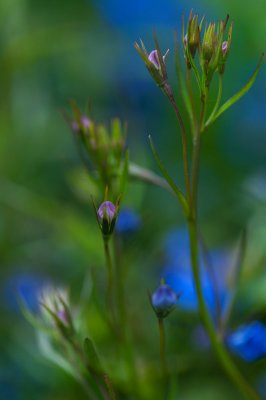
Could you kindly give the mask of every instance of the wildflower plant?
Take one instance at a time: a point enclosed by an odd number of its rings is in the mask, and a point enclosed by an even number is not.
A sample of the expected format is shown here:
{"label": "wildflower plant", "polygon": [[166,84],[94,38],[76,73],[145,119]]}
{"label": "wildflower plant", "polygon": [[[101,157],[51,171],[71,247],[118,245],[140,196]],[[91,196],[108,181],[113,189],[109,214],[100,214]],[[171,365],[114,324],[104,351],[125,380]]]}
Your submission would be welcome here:
{"label": "wildflower plant", "polygon": [[[190,121],[190,128],[186,126],[177,104],[172,88],[168,80],[167,70],[163,54],[155,36],[156,57],[158,61],[157,75],[149,62],[154,50],[148,53],[142,41],[134,44],[136,49],[145,63],[152,77],[164,93],[171,104],[177,117],[182,137],[184,170],[185,192],[181,190],[167,170],[150,136],[151,148],[159,169],[180,203],[188,228],[190,244],[190,255],[194,282],[196,289],[198,301],[199,312],[213,348],[221,364],[231,379],[239,388],[246,399],[259,399],[258,395],[242,375],[231,359],[215,328],[204,299],[200,274],[199,249],[200,228],[198,222],[198,191],[200,156],[203,136],[207,130],[213,123],[220,116],[250,89],[255,80],[263,60],[263,53],[254,72],[246,84],[235,94],[221,105],[223,78],[231,44],[233,26],[228,24],[229,16],[217,23],[208,23],[201,19],[191,11],[186,25],[183,19],[182,34],[182,48],[185,61],[185,73],[182,65],[179,53],[179,45],[176,38],[176,69],[179,82],[179,87]],[[209,112],[208,102],[210,89],[215,73],[219,78],[219,85],[215,104]],[[197,95],[193,92],[192,81],[192,74],[196,80],[198,91]],[[190,139],[192,146],[191,164],[189,158],[188,145]],[[198,103],[200,111],[197,113]]]}
{"label": "wildflower plant", "polygon": [[[149,138],[151,149],[162,176],[141,167],[130,160],[126,145],[126,132],[120,121],[115,118],[109,126],[97,123],[89,116],[80,112],[76,105],[72,104],[73,117],[69,118],[69,124],[81,155],[90,176],[98,186],[99,197],[91,200],[95,211],[95,229],[99,228],[104,249],[106,269],[105,283],[97,286],[97,280],[93,282],[94,297],[106,324],[105,328],[112,336],[112,347],[117,348],[117,374],[114,373],[114,384],[104,370],[108,362],[102,363],[92,339],[88,337],[81,339],[82,333],[77,330],[66,291],[48,289],[41,293],[39,300],[45,321],[49,321],[49,329],[57,335],[57,344],[61,344],[61,356],[72,360],[79,360],[74,368],[76,378],[82,385],[88,398],[94,400],[112,400],[126,398],[147,399],[147,389],[142,387],[144,375],[149,382],[151,373],[141,357],[134,354],[135,315],[129,309],[130,300],[126,300],[129,285],[125,278],[126,261],[123,255],[123,243],[120,239],[124,231],[132,231],[142,228],[138,218],[128,219],[124,226],[120,219],[120,206],[124,200],[127,186],[131,178],[154,184],[170,191],[175,197],[182,211],[187,227],[189,242],[189,254],[194,286],[196,291],[198,311],[213,350],[224,371],[246,399],[258,400],[259,396],[231,357],[229,350],[239,353],[245,338],[250,336],[253,328],[260,327],[258,338],[265,337],[265,327],[258,322],[246,334],[243,327],[234,333],[230,333],[228,312],[230,314],[235,298],[235,289],[224,320],[217,323],[208,306],[204,294],[201,269],[202,257],[201,229],[199,225],[198,210],[198,195],[200,160],[203,138],[212,124],[250,89],[254,83],[263,59],[263,54],[255,70],[245,85],[227,100],[222,103],[222,92],[224,75],[227,71],[227,61],[230,54],[233,28],[233,24],[229,22],[229,16],[217,23],[208,22],[191,11],[187,23],[183,19],[181,41],[176,36],[175,51],[176,74],[179,82],[178,93],[184,103],[186,116],[180,111],[172,85],[169,80],[167,68],[169,49],[162,51],[156,36],[154,36],[155,48],[148,51],[142,41],[135,43],[135,47],[152,78],[166,97],[173,109],[176,116],[182,140],[183,169],[184,183],[179,185],[170,173],[162,160],[151,136]],[[176,373],[167,365],[166,334],[164,323],[178,305],[178,300],[181,294],[173,289],[169,283],[162,280],[158,288],[150,296],[150,303],[159,322],[161,373],[156,370],[153,382],[160,381],[162,390],[158,398],[178,398],[169,395],[170,381]],[[208,100],[216,75],[218,79],[218,87],[214,104]],[[124,368],[129,390],[127,392],[122,378],[117,376]],[[114,362],[109,364],[111,376],[114,369]],[[142,270],[137,275],[142,281]],[[122,364],[118,362],[119,356],[123,358]],[[246,352],[244,358],[252,359]],[[101,301],[105,296],[105,306]],[[157,386],[154,392],[157,396]]]}

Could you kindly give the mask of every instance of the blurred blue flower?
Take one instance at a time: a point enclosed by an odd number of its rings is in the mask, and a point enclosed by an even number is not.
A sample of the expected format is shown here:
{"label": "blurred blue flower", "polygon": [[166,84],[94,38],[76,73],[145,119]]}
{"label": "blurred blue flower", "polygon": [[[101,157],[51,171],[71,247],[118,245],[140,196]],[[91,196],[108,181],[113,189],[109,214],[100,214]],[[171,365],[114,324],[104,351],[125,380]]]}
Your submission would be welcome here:
{"label": "blurred blue flower", "polygon": [[158,24],[170,25],[170,26],[179,22],[177,17],[189,9],[187,5],[180,5],[174,0],[164,2],[163,6],[159,2],[155,2],[151,0],[147,0],[144,2],[141,0],[137,0],[129,2],[122,2],[119,0],[94,0],[95,6],[97,6],[102,13],[108,20],[111,24],[127,32],[133,31],[136,32],[143,26]]}
{"label": "blurred blue flower", "polygon": [[[179,302],[179,306],[189,311],[197,311],[198,305],[197,297],[193,279],[190,257],[189,235],[185,228],[171,231],[167,236],[164,244],[164,248],[166,259],[162,274],[169,285],[177,292],[182,291],[182,296]],[[201,273],[201,277],[204,299],[213,317],[217,316],[217,298],[219,303],[221,311],[225,310],[230,294],[226,283],[229,270],[229,255],[225,251],[217,250],[211,251],[208,255],[208,259],[209,268],[206,262],[203,251],[200,249],[199,254]]]}
{"label": "blurred blue flower", "polygon": [[263,357],[266,356],[266,326],[262,323],[258,321],[254,321],[248,324],[240,326],[236,331],[227,336],[226,342],[230,350],[237,355],[246,361],[251,362]]}
{"label": "blurred blue flower", "polygon": [[115,228],[116,232],[120,234],[129,234],[133,233],[139,229],[141,225],[141,219],[139,215],[137,213],[130,209],[121,209],[118,215]]}
{"label": "blurred blue flower", "polygon": [[40,290],[47,282],[45,279],[37,275],[20,273],[12,276],[7,279],[4,283],[3,288],[4,303],[8,309],[15,312],[19,312],[18,298],[21,298],[30,311],[35,312],[39,311],[39,303],[37,295]]}

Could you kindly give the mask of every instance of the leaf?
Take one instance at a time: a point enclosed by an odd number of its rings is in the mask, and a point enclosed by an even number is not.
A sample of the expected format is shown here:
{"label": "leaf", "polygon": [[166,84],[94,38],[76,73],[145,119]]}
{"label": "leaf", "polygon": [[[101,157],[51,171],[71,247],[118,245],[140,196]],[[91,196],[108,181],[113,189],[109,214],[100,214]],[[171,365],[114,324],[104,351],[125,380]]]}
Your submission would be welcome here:
{"label": "leaf", "polygon": [[123,165],[121,173],[120,182],[120,192],[123,198],[126,191],[128,179],[129,171],[129,152],[130,151],[126,150],[124,158]]}
{"label": "leaf", "polygon": [[168,183],[169,185],[172,189],[180,202],[183,210],[186,216],[188,213],[188,206],[187,201],[184,195],[177,186],[169,174],[162,162],[154,145],[151,137],[149,134],[149,139],[152,151],[158,166],[161,172]]}
{"label": "leaf", "polygon": [[90,338],[86,337],[84,341],[84,351],[89,367],[95,372],[102,372],[102,369],[98,355],[95,348],[94,344]]}
{"label": "leaf", "polygon": [[166,180],[152,171],[146,168],[140,166],[134,163],[130,162],[129,167],[129,174],[130,178],[134,178],[140,180],[140,181],[149,183],[163,188],[173,193],[173,192]]}
{"label": "leaf", "polygon": [[240,99],[244,96],[244,94],[248,92],[253,85],[254,83],[262,63],[264,58],[264,53],[262,53],[257,66],[254,72],[246,84],[234,95],[223,104],[209,123],[205,125],[205,127],[209,126],[212,123],[223,113],[230,107]]}
{"label": "leaf", "polygon": [[186,106],[187,110],[191,123],[192,127],[193,125],[193,115],[192,106],[189,97],[187,89],[183,76],[180,60],[179,53],[177,37],[176,38],[176,66],[177,76],[179,81],[181,93],[183,97],[185,106]]}

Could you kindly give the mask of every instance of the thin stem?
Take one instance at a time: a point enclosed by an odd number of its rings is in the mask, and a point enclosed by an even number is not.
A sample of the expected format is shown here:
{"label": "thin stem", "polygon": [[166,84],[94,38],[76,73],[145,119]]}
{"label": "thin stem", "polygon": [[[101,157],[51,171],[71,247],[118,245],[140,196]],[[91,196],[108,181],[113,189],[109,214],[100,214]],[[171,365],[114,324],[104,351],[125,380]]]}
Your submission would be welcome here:
{"label": "thin stem", "polygon": [[160,359],[162,376],[165,381],[166,381],[167,377],[167,372],[166,353],[166,345],[165,334],[164,321],[162,318],[158,318],[159,331],[160,339]]}
{"label": "thin stem", "polygon": [[199,166],[200,161],[201,139],[201,130],[203,125],[204,127],[204,122],[206,110],[206,106],[208,93],[206,89],[206,92],[201,94],[201,109],[199,122],[194,137],[193,145],[192,164],[192,184],[191,182],[192,188],[191,187],[192,196],[191,202],[192,208],[192,215],[196,220],[197,212],[197,208],[198,188]]}
{"label": "thin stem", "polygon": [[107,309],[109,309],[112,317],[112,324],[114,328],[115,326],[115,315],[113,301],[113,268],[111,255],[110,251],[109,240],[103,240],[104,244],[104,251],[106,260],[107,274],[107,282],[106,301]]}
{"label": "thin stem", "polygon": [[139,390],[139,386],[135,360],[133,349],[133,344],[131,338],[131,334],[132,330],[130,326],[130,321],[128,317],[127,312],[124,283],[125,281],[125,269],[123,269],[123,259],[122,244],[119,235],[114,235],[114,250],[116,273],[117,295],[117,303],[119,315],[120,333],[122,341],[119,342],[122,346],[123,353],[127,361],[130,372],[130,378],[132,389],[137,394]]}
{"label": "thin stem", "polygon": [[246,399],[253,400],[258,400],[259,398],[257,394],[244,378],[232,361],[222,342],[218,337],[216,332],[207,307],[205,303],[203,293],[200,275],[200,269],[198,249],[198,238],[199,236],[197,218],[197,198],[199,174],[200,148],[200,136],[203,130],[206,110],[207,92],[201,97],[201,113],[198,128],[193,146],[192,167],[192,200],[190,212],[190,216],[187,220],[189,233],[190,243],[191,263],[198,301],[200,315],[211,342],[213,348],[221,364],[230,378],[235,383]]}
{"label": "thin stem", "polygon": [[201,232],[200,231],[199,238],[201,247],[204,259],[204,263],[205,265],[211,280],[214,290],[215,297],[216,315],[216,321],[218,329],[221,330],[222,320],[222,314],[220,298],[220,291],[219,287],[214,270],[212,262],[208,248],[206,243]]}
{"label": "thin stem", "polygon": [[174,110],[178,120],[181,129],[182,143],[183,152],[184,174],[186,191],[188,198],[190,204],[191,201],[190,182],[189,173],[188,152],[187,144],[186,131],[185,125],[182,117],[178,108],[171,89],[169,85],[165,84],[167,85],[164,85],[163,90],[170,102]]}
{"label": "thin stem", "polygon": [[209,117],[204,125],[203,129],[202,127],[202,132],[207,129],[207,128],[212,122],[213,118],[215,118],[215,115],[220,105],[222,94],[223,78],[223,74],[219,74],[218,92],[216,102],[214,107]]}
{"label": "thin stem", "polygon": [[189,96],[190,101],[192,110],[192,128],[194,132],[196,131],[197,121],[196,119],[195,106],[193,95],[192,83],[191,78],[191,69],[189,68],[187,68],[187,84]]}
{"label": "thin stem", "polygon": [[204,300],[199,270],[198,249],[198,244],[197,239],[198,235],[196,221],[191,219],[188,223],[190,242],[192,269],[197,293],[200,315],[209,337],[213,348],[221,364],[230,378],[236,385],[242,393],[245,399],[250,400],[259,400],[260,398],[254,390],[248,383],[239,371],[232,361],[222,342],[218,338],[209,314]]}

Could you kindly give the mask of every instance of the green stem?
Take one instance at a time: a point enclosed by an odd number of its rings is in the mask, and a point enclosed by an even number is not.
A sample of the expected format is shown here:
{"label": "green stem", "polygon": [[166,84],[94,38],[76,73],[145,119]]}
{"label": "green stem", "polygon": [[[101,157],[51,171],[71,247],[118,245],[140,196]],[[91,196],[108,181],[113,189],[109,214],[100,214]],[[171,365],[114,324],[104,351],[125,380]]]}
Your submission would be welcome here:
{"label": "green stem", "polygon": [[165,94],[169,100],[174,110],[179,123],[181,129],[182,145],[183,152],[184,174],[185,184],[187,196],[190,202],[191,197],[190,186],[189,170],[188,155],[188,150],[186,134],[186,130],[184,122],[178,107],[177,106],[174,96],[171,89],[169,85],[164,85],[163,90]]}
{"label": "green stem", "polygon": [[190,243],[191,263],[198,301],[200,315],[211,342],[213,348],[221,364],[228,375],[242,393],[245,399],[253,400],[257,400],[260,398],[254,390],[245,379],[234,364],[222,342],[218,337],[216,332],[207,307],[204,300],[201,282],[198,248],[198,238],[199,236],[197,220],[197,199],[200,153],[200,136],[204,126],[205,114],[206,110],[207,92],[201,99],[202,102],[200,120],[194,143],[192,161],[193,159],[192,172],[192,200],[190,212],[190,216],[187,220],[189,233]]}
{"label": "green stem", "polygon": [[260,398],[254,390],[248,383],[239,371],[232,361],[222,342],[218,338],[209,314],[204,300],[200,276],[200,271],[198,257],[198,235],[196,221],[191,219],[188,223],[190,241],[191,257],[192,267],[198,300],[200,315],[209,337],[213,348],[221,364],[230,378],[236,385],[242,393],[245,399],[250,400],[259,400]]}
{"label": "green stem", "polygon": [[216,114],[220,105],[222,94],[223,76],[223,74],[219,74],[218,92],[216,102],[214,107],[209,117],[204,125],[203,129],[202,127],[202,132],[207,129],[207,128],[212,122],[215,117]]}
{"label": "green stem", "polygon": [[165,334],[164,321],[162,318],[158,318],[159,331],[160,339],[160,359],[162,376],[165,382],[167,379],[167,372],[166,353],[166,347]]}
{"label": "green stem", "polygon": [[111,255],[110,251],[109,240],[103,239],[104,245],[104,251],[106,260],[107,274],[107,281],[106,300],[106,304],[107,308],[110,312],[112,319],[112,325],[115,329],[116,326],[115,321],[115,316],[113,300],[113,268]]}
{"label": "green stem", "polygon": [[196,131],[197,121],[196,117],[195,106],[194,102],[192,85],[191,78],[191,69],[189,68],[187,68],[187,84],[189,96],[190,101],[191,105],[192,113],[192,128],[194,133]]}

